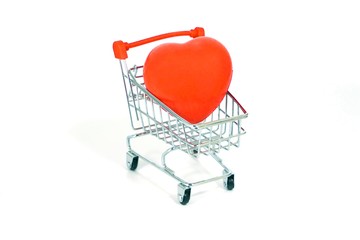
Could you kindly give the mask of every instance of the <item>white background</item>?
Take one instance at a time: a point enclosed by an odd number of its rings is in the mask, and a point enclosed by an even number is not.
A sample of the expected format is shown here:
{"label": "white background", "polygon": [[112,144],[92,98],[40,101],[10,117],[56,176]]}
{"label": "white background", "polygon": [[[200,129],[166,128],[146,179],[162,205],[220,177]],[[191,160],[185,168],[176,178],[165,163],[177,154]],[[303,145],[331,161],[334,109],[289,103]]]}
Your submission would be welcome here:
{"label": "white background", "polygon": [[[360,70],[360,6],[358,1],[343,0],[333,1],[310,0],[300,1],[188,1],[36,1],[1,1],[0,9],[0,239],[194,239],[218,238],[227,239],[360,239]],[[140,163],[137,172],[130,172],[125,168],[126,137],[131,131],[118,61],[113,57],[112,44],[115,40],[133,41],[162,33],[191,29],[198,26],[204,27],[207,36],[216,38],[226,46],[232,56],[234,73],[230,89],[250,114],[242,123],[248,133],[241,138],[241,146],[221,155],[226,163],[235,173],[235,190],[227,192],[217,183],[194,189],[188,206],[181,206],[176,200],[177,182],[150,166]],[[145,155],[161,153],[156,140],[140,146]],[[147,49],[129,50],[129,57],[135,59]]]}

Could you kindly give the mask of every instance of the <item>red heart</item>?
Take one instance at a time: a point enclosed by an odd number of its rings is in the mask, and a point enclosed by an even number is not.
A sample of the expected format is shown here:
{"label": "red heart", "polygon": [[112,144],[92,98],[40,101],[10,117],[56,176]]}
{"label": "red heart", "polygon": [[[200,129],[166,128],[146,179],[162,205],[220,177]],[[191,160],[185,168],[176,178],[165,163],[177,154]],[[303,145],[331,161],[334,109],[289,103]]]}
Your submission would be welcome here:
{"label": "red heart", "polygon": [[231,81],[232,73],[232,64],[230,55],[225,47],[218,41],[209,37],[198,37],[185,43],[164,43],[154,48],[149,54],[145,62],[143,75],[146,88],[155,96],[171,109],[184,119],[193,124],[199,123],[208,117],[220,103],[228,90]]}

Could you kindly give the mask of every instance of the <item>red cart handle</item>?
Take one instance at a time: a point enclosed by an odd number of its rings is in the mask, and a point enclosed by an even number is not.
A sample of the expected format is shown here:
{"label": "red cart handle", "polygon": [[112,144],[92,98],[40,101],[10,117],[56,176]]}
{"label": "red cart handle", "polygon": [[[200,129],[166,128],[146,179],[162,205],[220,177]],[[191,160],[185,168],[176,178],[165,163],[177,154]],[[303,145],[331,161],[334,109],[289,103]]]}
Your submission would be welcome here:
{"label": "red cart handle", "polygon": [[196,27],[196,28],[189,31],[182,31],[167,33],[148,38],[130,43],[125,42],[121,41],[115,41],[113,44],[113,49],[115,57],[115,58],[124,60],[128,57],[127,55],[127,51],[131,48],[135,47],[149,43],[167,38],[181,36],[189,36],[193,38],[206,35],[204,29],[200,27]]}

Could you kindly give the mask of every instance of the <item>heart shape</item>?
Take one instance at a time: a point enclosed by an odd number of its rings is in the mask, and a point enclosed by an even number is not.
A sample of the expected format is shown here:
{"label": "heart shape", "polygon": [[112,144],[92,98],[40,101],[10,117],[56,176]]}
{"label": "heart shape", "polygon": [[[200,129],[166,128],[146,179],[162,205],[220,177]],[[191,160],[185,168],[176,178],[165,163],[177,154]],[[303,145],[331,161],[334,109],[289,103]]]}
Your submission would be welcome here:
{"label": "heart shape", "polygon": [[201,36],[184,43],[164,43],[154,48],[148,55],[144,64],[143,75],[146,88],[150,92],[167,106],[184,119],[193,124],[198,123],[206,119],[216,108],[221,102],[229,88],[232,76],[232,63],[230,55],[225,47],[218,41],[209,37]]}

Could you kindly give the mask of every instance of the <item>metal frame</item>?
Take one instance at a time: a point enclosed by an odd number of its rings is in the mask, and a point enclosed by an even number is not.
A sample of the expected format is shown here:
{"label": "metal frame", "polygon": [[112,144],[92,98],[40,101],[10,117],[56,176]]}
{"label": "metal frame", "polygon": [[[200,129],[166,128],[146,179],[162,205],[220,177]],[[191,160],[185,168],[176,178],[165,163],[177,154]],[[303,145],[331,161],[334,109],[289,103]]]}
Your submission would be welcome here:
{"label": "metal frame", "polygon": [[[143,66],[135,66],[128,70],[126,59],[120,59],[120,65],[127,99],[128,107],[132,128],[139,132],[127,137],[127,147],[128,145],[127,160],[128,166],[132,166],[132,161],[136,160],[136,165],[139,158],[149,163],[168,175],[180,182],[178,186],[178,194],[179,202],[185,205],[189,201],[191,188],[203,184],[223,179],[225,187],[227,186],[227,180],[235,175],[224,165],[221,158],[217,154],[223,149],[228,150],[232,147],[239,147],[240,143],[240,136],[246,133],[241,126],[241,120],[249,116],[246,111],[230,92],[228,92],[221,103],[208,118],[202,122],[197,124],[190,123],[174,112],[149,92],[144,85],[142,73]],[[206,179],[194,182],[190,182],[176,175],[174,170],[169,168],[166,164],[166,157],[171,151],[180,150],[195,158],[202,154],[211,156],[223,169],[223,174]],[[170,148],[163,152],[160,164],[147,158],[131,147],[131,140],[138,137],[144,136],[150,134],[170,145]],[[133,171],[138,165],[129,168]],[[228,186],[229,191],[233,188]]]}

